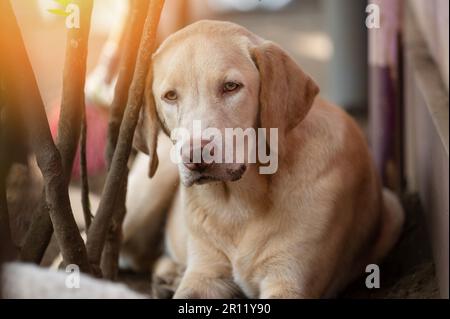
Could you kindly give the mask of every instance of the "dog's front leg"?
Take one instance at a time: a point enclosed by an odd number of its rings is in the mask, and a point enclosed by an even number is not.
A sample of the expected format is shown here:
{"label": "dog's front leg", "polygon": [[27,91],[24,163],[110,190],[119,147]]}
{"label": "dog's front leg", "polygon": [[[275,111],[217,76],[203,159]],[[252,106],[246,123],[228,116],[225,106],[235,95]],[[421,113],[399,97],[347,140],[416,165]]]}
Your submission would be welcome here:
{"label": "dog's front leg", "polygon": [[273,283],[271,288],[267,288],[262,290],[259,297],[261,299],[315,299],[320,298],[319,296],[310,294],[308,292],[300,290],[291,283],[287,283],[279,282],[277,283]]}
{"label": "dog's front leg", "polygon": [[197,240],[191,239],[188,244],[189,248],[188,265],[179,286],[174,295],[174,299],[226,299],[235,297],[239,295],[239,289],[232,279],[231,266],[225,255],[213,247],[209,247]]}
{"label": "dog's front leg", "polygon": [[210,274],[200,273],[196,271],[187,271],[184,276],[179,287],[175,293],[174,298],[177,299],[230,299],[239,296],[239,290],[232,280],[231,278],[223,278],[218,274],[214,275]]}
{"label": "dog's front leg", "polygon": [[266,259],[265,267],[265,271],[259,284],[259,297],[262,299],[315,299],[322,298],[328,295],[328,291],[338,277],[339,274],[336,269],[337,265],[336,253],[340,252],[327,243],[320,244],[316,242],[315,249],[311,251],[310,246],[298,244],[297,251],[287,250],[274,252],[273,258]]}
{"label": "dog's front leg", "polygon": [[282,275],[280,276],[275,274],[273,275],[268,275],[262,282],[260,288],[260,299],[314,299],[321,298],[320,292],[315,289],[313,289],[302,284],[300,279],[296,276],[292,276],[292,280],[289,280]]}

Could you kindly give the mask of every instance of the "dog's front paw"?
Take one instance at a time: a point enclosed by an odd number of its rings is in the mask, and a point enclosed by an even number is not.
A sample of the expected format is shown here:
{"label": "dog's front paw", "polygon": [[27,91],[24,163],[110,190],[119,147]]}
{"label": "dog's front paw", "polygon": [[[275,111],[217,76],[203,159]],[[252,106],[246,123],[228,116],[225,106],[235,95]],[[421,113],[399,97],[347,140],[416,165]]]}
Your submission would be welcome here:
{"label": "dog's front paw", "polygon": [[184,270],[182,266],[176,264],[174,261],[167,257],[161,257],[156,263],[152,278],[152,296],[157,299],[170,299],[174,294],[180,283]]}
{"label": "dog's front paw", "polygon": [[157,299],[171,299],[180,283],[181,276],[180,274],[173,272],[171,273],[167,273],[163,275],[154,275],[152,279],[152,296]]}
{"label": "dog's front paw", "polygon": [[208,298],[204,293],[200,293],[200,291],[197,291],[193,289],[184,289],[182,290],[177,290],[173,296],[173,299],[204,299]]}
{"label": "dog's front paw", "polygon": [[244,295],[237,285],[229,278],[225,279],[221,278],[211,278],[193,275],[188,274],[182,281],[179,288],[176,291],[173,298],[176,299],[223,299],[242,298]]}

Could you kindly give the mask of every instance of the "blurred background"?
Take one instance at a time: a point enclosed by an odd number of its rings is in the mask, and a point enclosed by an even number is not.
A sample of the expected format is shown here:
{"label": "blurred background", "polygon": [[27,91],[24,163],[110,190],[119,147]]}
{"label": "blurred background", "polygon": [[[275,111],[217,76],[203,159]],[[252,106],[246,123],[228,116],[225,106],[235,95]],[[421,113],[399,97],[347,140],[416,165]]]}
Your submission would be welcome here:
{"label": "blurred background", "polygon": [[[192,0],[188,1],[167,0],[163,15],[161,29],[161,39],[188,23],[201,19],[216,19],[232,21],[241,24],[260,36],[278,43],[290,53],[299,62],[302,67],[314,77],[321,87],[323,95],[348,108],[361,108],[367,105],[367,44],[367,30],[364,26],[366,1],[356,1],[341,0],[343,5],[339,5],[340,1],[312,0],[273,0],[269,1],[245,0]],[[59,96],[61,89],[61,71],[64,61],[66,29],[64,27],[64,17],[52,14],[47,10],[59,7],[54,0],[36,0],[30,1],[12,0],[18,18],[46,105],[51,105],[53,99]],[[121,24],[121,20],[126,16],[128,8],[128,0],[96,0],[89,49],[89,70],[93,70],[98,62],[101,50],[114,27]],[[340,82],[329,78],[334,74],[340,74]],[[344,6],[345,1],[353,4]]]}
{"label": "blurred background", "polygon": [[[404,235],[396,250],[386,262],[383,289],[376,291],[350,289],[346,296],[377,297],[448,297],[448,227],[449,223],[448,178],[448,85],[449,37],[448,0],[175,0],[166,0],[159,35],[160,41],[183,26],[200,19],[216,19],[232,21],[242,25],[264,38],[277,42],[293,56],[304,70],[311,74],[320,86],[323,96],[341,106],[355,117],[365,132],[383,183],[401,195],[408,217]],[[47,12],[59,6],[54,0],[12,0],[52,127],[56,128],[58,107],[62,86],[62,71],[64,63],[66,30],[64,18]],[[104,129],[114,86],[114,77],[119,60],[115,54],[120,51],[120,34],[126,20],[129,0],[96,0],[95,5],[89,46],[87,92],[88,104],[101,115],[89,118],[88,145],[103,145],[104,134],[92,135],[92,128]],[[366,23],[368,3],[377,5],[380,23],[378,28],[368,29]],[[90,179],[104,175],[104,166],[100,164],[90,169]],[[103,147],[89,148],[92,158],[103,159]],[[94,192],[101,192],[101,181],[96,188],[94,183]]]}

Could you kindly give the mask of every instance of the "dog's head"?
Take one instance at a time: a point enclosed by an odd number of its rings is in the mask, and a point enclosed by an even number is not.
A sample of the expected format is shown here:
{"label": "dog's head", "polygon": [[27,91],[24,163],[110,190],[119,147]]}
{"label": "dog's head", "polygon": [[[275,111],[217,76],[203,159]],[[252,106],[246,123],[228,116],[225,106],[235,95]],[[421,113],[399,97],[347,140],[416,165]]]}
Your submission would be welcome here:
{"label": "dog's head", "polygon": [[[251,151],[263,146],[252,135],[252,130],[258,135],[258,128],[278,128],[278,154],[293,146],[283,144],[287,133],[299,124],[308,112],[319,90],[313,80],[302,71],[289,55],[274,43],[261,39],[242,27],[231,23],[214,21],[201,21],[187,27],[168,38],[154,55],[152,71],[148,78],[146,100],[135,136],[135,146],[151,156],[150,175],[156,170],[157,160],[155,151],[158,127],[162,128],[180,148],[174,148],[180,155],[179,169],[182,182],[187,186],[213,181],[232,181],[240,179],[250,164]],[[244,134],[243,145],[237,145],[237,139],[226,134],[228,129],[240,129]],[[180,129],[190,135],[173,134]],[[236,148],[244,152],[238,159]],[[200,126],[202,132],[208,131],[208,134],[198,134]]]}

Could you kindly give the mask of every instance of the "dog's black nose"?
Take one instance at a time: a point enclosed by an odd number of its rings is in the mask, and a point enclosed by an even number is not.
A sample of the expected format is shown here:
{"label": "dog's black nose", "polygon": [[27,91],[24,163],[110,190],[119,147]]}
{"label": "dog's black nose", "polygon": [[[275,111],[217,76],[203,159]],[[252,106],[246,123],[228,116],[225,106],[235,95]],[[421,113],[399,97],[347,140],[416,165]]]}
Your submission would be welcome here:
{"label": "dog's black nose", "polygon": [[201,172],[205,171],[211,164],[209,163],[183,163],[185,167],[192,171]]}
{"label": "dog's black nose", "polygon": [[[181,154],[183,161],[184,166],[190,170],[198,172],[202,172],[212,165],[209,161],[205,162],[203,151],[205,146],[211,141],[202,139],[200,143],[200,147],[194,148],[192,141],[189,150],[189,152],[185,152],[184,148],[181,150]],[[214,150],[212,148],[210,156],[214,156]]]}

